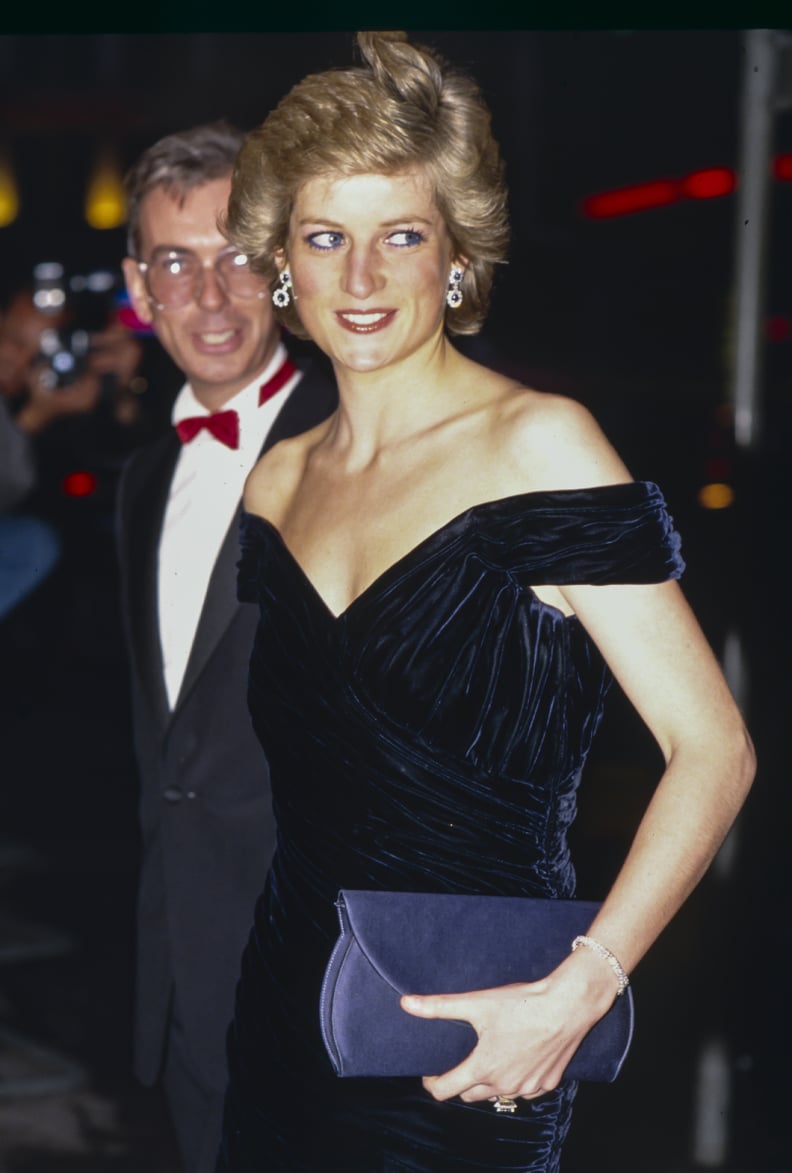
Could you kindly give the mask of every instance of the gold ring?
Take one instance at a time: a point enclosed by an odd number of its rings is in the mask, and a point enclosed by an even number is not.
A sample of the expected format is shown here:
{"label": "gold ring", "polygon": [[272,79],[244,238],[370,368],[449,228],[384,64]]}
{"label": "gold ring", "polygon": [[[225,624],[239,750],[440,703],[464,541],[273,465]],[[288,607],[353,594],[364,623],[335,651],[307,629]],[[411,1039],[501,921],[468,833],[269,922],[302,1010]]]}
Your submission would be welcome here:
{"label": "gold ring", "polygon": [[517,1108],[517,1101],[512,1097],[499,1095],[494,1098],[494,1106],[497,1113],[515,1114]]}

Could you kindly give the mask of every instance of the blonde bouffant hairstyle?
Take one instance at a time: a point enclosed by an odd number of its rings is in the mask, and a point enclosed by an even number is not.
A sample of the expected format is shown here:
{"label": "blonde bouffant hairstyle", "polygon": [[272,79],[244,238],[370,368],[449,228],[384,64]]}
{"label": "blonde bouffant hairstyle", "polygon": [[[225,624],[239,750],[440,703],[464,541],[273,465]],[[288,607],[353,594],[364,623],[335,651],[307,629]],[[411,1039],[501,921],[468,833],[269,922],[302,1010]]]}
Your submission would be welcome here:
{"label": "blonde bouffant hairstyle", "polygon": [[[292,88],[260,126],[248,135],[236,161],[224,231],[234,245],[249,256],[253,267],[274,288],[279,275],[274,259],[276,252],[286,249],[291,212],[297,192],[306,181],[329,174],[348,175],[371,173],[394,175],[417,166],[426,175],[457,255],[468,259],[462,285],[462,306],[446,313],[446,327],[451,334],[476,334],[488,310],[495,264],[505,260],[508,241],[507,194],[499,148],[491,133],[491,116],[474,81],[451,67],[433,50],[409,43],[404,32],[358,32],[356,39],[363,66],[310,74]],[[286,309],[277,311],[286,327],[300,338],[306,336],[292,301]]]}

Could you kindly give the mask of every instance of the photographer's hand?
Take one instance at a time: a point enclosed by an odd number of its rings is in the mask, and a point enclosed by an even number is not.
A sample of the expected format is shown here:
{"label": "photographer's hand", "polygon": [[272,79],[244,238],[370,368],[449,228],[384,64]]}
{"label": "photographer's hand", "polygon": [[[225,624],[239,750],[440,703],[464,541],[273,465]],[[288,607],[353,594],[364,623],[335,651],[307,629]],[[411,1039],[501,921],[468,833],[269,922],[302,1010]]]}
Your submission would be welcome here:
{"label": "photographer's hand", "polygon": [[51,369],[45,364],[37,364],[29,370],[26,380],[28,394],[25,403],[16,415],[16,423],[19,428],[31,435],[41,432],[57,419],[64,416],[89,412],[95,408],[100,398],[102,384],[100,375],[89,370],[85,372],[67,386],[56,388]]}

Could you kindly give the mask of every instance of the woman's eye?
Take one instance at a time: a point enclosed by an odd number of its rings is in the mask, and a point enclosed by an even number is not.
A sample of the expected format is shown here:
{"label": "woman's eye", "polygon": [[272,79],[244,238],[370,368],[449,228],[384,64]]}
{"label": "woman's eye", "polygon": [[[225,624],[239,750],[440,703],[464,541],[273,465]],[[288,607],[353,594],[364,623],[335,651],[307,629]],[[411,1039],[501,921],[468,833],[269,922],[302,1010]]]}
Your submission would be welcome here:
{"label": "woman's eye", "polygon": [[422,242],[424,238],[422,234],[415,230],[399,230],[389,235],[388,242],[398,247],[407,247],[414,246]]}
{"label": "woman's eye", "polygon": [[341,233],[333,231],[325,231],[310,234],[307,239],[310,246],[321,250],[328,250],[336,248],[342,243],[343,238]]}

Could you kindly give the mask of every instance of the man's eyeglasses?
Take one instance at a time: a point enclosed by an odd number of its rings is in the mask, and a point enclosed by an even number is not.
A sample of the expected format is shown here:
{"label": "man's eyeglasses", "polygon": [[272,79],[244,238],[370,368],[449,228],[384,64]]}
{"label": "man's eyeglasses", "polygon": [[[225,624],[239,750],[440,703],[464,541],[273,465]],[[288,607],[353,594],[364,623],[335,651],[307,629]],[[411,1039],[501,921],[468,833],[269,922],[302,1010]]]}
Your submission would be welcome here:
{"label": "man's eyeglasses", "polygon": [[232,248],[222,251],[214,261],[203,261],[189,249],[157,248],[148,262],[136,262],[145,280],[148,293],[159,309],[179,309],[199,298],[203,288],[205,268],[213,268],[219,283],[226,295],[243,298],[265,298],[267,290],[261,278],[251,269],[248,257]]}

